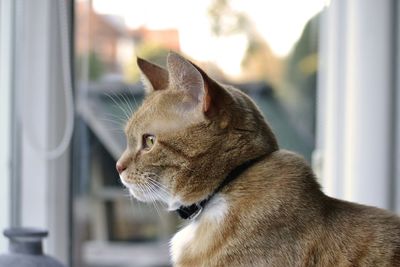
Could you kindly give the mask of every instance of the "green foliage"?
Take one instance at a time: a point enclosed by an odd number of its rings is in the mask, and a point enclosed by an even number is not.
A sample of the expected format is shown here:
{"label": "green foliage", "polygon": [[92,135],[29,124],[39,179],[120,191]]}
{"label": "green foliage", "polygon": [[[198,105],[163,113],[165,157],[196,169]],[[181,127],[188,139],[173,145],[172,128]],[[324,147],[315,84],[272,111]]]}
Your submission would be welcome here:
{"label": "green foliage", "polygon": [[229,0],[214,0],[209,9],[208,13],[211,19],[211,29],[213,33],[217,36],[229,35],[241,33],[246,33],[250,22],[249,18],[242,12],[233,9],[230,5]]}
{"label": "green foliage", "polygon": [[92,51],[91,51],[87,54],[78,56],[78,58],[76,62],[77,77],[81,79],[87,77],[81,77],[84,73],[85,66],[88,66],[88,77],[90,81],[96,81],[100,79],[104,73],[105,71],[105,66],[96,52]]}
{"label": "green foliage", "polygon": [[318,28],[320,15],[318,14],[309,20],[304,29],[300,38],[297,42],[288,58],[286,66],[285,75],[286,86],[282,87],[282,98],[290,108],[292,114],[296,114],[294,120],[301,124],[303,129],[311,136],[313,137],[315,133],[316,94],[317,85],[316,84],[317,79],[318,45]]}
{"label": "green foliage", "polygon": [[[141,42],[136,48],[136,53],[138,57],[144,58],[149,61],[153,63],[157,64],[161,66],[165,66],[165,60],[169,50],[155,43],[145,42]],[[136,54],[127,66],[125,66],[124,71],[125,80],[132,82],[137,82],[140,76],[140,72],[137,66],[136,61]]]}
{"label": "green foliage", "polygon": [[88,61],[89,59],[89,78],[91,81],[95,81],[99,80],[104,73],[105,69],[104,63],[103,63],[98,55],[93,51],[92,50],[89,54]]}
{"label": "green foliage", "polygon": [[[234,9],[231,5],[229,0],[214,0],[211,5],[208,11],[211,21],[211,31],[217,36],[228,36],[230,35],[241,34],[245,36],[247,40],[247,46],[244,57],[241,63],[242,68],[247,69],[245,68],[251,69],[250,62],[255,63],[257,60],[258,66],[267,66],[261,61],[264,60],[263,55],[271,53],[268,46],[263,38],[258,33],[254,24],[249,16],[245,13]],[[269,80],[265,77],[265,73],[260,74],[258,78]],[[260,72],[265,71],[262,67],[259,67]]]}

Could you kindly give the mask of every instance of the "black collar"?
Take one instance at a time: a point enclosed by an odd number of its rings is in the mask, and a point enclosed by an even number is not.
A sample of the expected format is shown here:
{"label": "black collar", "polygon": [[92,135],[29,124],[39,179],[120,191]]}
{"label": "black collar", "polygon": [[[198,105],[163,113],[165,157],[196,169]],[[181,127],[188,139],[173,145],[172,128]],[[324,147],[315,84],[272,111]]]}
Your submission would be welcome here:
{"label": "black collar", "polygon": [[205,199],[197,203],[195,203],[189,206],[180,206],[176,211],[181,218],[189,220],[194,218],[198,216],[210,200],[216,194],[224,187],[241,175],[244,171],[262,159],[265,155],[252,159],[245,162],[233,169],[222,182],[212,194]]}

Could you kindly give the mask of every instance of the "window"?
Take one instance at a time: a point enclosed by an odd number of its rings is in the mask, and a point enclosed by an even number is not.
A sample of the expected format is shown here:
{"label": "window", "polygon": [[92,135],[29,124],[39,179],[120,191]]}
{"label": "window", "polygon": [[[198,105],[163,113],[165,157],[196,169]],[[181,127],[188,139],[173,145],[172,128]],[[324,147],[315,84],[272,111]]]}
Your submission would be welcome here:
{"label": "window", "polygon": [[[2,129],[0,132],[0,147],[2,147],[0,154],[0,210],[2,211],[2,215],[0,218],[0,228],[3,229],[9,225],[10,205],[10,181],[8,178],[10,174],[9,164],[10,148],[10,141],[11,141],[9,128],[10,124],[11,114],[10,95],[11,95],[10,84],[10,73],[8,68],[10,59],[7,55],[9,55],[11,40],[10,36],[11,24],[10,25],[11,16],[7,14],[11,8],[11,4],[1,0],[0,5],[0,128]],[[4,251],[7,246],[6,240],[0,239],[0,250]]]}
{"label": "window", "polygon": [[[321,171],[320,175],[326,194],[348,200],[394,210],[399,204],[395,187],[399,180],[396,170],[399,161],[396,146],[399,133],[395,130],[398,125],[398,119],[395,111],[399,105],[395,100],[398,93],[398,63],[393,56],[398,54],[395,40],[398,36],[394,22],[398,23],[398,13],[394,12],[398,7],[395,2],[363,2],[351,1],[347,2],[333,1],[324,12],[321,23],[322,35],[320,48],[321,54],[320,61],[322,74],[319,80],[317,147],[321,162]],[[372,15],[381,19],[370,21]]]}
{"label": "window", "polygon": [[144,95],[136,62],[136,55],[164,66],[165,58],[169,50],[177,51],[189,57],[203,68],[214,78],[222,82],[232,84],[245,91],[258,103],[279,139],[281,147],[297,151],[310,161],[315,139],[315,115],[319,17],[323,1],[249,1],[245,2],[216,0],[210,1],[147,1],[137,2],[120,0],[116,1],[93,0],[89,1],[75,1],[75,49],[78,120],[74,149],[73,202],[75,236],[74,245],[77,251],[82,247],[82,254],[76,253],[74,258],[76,265],[88,263],[96,266],[107,261],[111,264],[128,264],[134,259],[139,263],[143,261],[150,265],[169,264],[167,241],[176,230],[178,224],[176,216],[166,213],[160,208],[149,207],[131,199],[123,189],[115,169],[115,163],[125,148],[125,139],[121,129],[125,120],[140,104]]}
{"label": "window", "polygon": [[[168,51],[173,50],[188,56],[219,81],[232,84],[245,91],[258,103],[278,137],[281,147],[299,152],[316,167],[325,192],[333,196],[400,211],[400,146],[399,35],[399,5],[394,1],[334,1],[312,0],[302,1],[210,0],[206,1],[152,0],[146,1],[110,0],[0,0],[0,228],[23,225],[50,229],[50,235],[45,244],[45,251],[71,266],[169,266],[167,242],[180,224],[175,215],[166,213],[161,206],[153,207],[138,203],[124,191],[115,170],[115,162],[126,145],[121,127],[126,117],[140,105],[144,95],[135,61],[139,56],[163,65]],[[68,115],[73,111],[66,102],[65,83],[68,46],[74,47],[73,62],[75,90],[75,124],[73,142],[56,157],[50,157],[48,152],[57,146],[67,128]],[[67,27],[61,17],[71,18],[74,12],[73,39],[60,35]],[[0,253],[6,250],[8,241],[0,237]]]}

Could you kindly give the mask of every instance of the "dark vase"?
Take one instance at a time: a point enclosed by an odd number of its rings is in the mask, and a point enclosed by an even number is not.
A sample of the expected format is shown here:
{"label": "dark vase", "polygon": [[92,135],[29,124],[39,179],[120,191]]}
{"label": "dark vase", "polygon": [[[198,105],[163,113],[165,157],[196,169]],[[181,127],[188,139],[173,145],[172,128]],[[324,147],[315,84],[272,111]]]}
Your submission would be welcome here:
{"label": "dark vase", "polygon": [[9,254],[0,254],[0,267],[64,267],[64,265],[57,260],[43,254],[42,239],[48,236],[48,231],[31,228],[11,228],[4,230],[3,234],[9,239]]}

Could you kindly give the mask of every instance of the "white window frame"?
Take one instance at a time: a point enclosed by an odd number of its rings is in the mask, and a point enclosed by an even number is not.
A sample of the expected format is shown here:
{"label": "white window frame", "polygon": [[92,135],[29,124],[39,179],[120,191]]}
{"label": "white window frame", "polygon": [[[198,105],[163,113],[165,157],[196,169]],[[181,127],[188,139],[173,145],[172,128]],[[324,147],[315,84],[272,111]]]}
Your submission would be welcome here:
{"label": "white window frame", "polygon": [[397,13],[393,10],[395,6],[394,1],[390,0],[377,1],[373,0],[336,0],[331,2],[322,15],[320,49],[320,68],[318,84],[317,155],[320,155],[315,166],[321,166],[320,172],[323,188],[328,195],[352,201],[394,210],[399,211],[400,188],[394,189],[394,180],[400,181],[399,170],[396,177],[395,169],[399,162],[398,153],[396,160],[395,141],[399,142],[399,130],[395,135],[395,102],[393,98],[396,89],[394,68],[399,65],[392,59],[396,55],[394,23]]}
{"label": "white window frame", "polygon": [[[12,43],[13,29],[13,20],[14,0],[2,0],[0,3],[0,130],[0,199],[0,231],[10,226],[11,220],[11,195],[10,191],[11,174],[10,170],[11,158],[11,108],[12,69],[13,41]],[[0,251],[5,251],[8,244],[6,239],[2,237],[0,239]]]}
{"label": "white window frame", "polygon": [[396,36],[396,60],[395,64],[396,64],[395,70],[396,70],[395,74],[396,78],[395,82],[396,84],[394,96],[395,105],[394,110],[395,114],[395,128],[394,126],[395,132],[395,154],[394,156],[395,168],[394,172],[395,176],[394,184],[393,188],[395,188],[395,200],[394,207],[396,212],[400,215],[400,5],[396,0],[395,2],[396,8],[394,9],[396,13],[395,24],[395,28],[397,29]]}
{"label": "white window frame", "polygon": [[[11,131],[1,131],[0,138],[1,151],[0,158],[1,170],[0,191],[0,197],[6,201],[0,201],[0,206],[2,213],[4,208],[6,215],[0,214],[0,227],[14,226],[37,227],[48,229],[50,234],[45,243],[45,252],[57,258],[66,264],[69,262],[70,224],[70,163],[69,150],[65,151],[60,157],[50,160],[40,153],[38,148],[49,149],[54,147],[62,137],[66,122],[66,108],[64,107],[63,74],[61,59],[59,4],[66,0],[22,0],[18,1],[10,0],[1,0],[1,25],[0,60],[1,118],[0,127],[7,130],[13,128],[12,138]],[[6,239],[0,238],[0,250],[5,252],[7,244]],[[9,166],[13,166],[11,175]]]}

